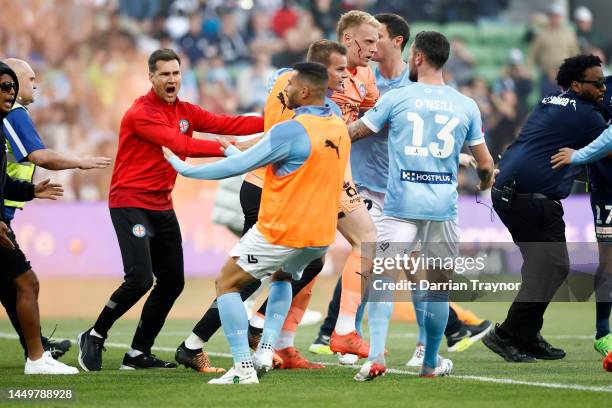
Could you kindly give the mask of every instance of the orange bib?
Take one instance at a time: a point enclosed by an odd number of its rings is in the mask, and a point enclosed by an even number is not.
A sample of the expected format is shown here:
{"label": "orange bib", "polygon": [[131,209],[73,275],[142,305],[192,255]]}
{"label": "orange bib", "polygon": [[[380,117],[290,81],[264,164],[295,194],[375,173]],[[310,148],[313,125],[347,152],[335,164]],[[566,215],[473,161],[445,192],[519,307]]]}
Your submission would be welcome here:
{"label": "orange bib", "polygon": [[[293,118],[294,114],[293,110],[286,107],[286,95],[284,90],[290,77],[294,71],[286,71],[277,78],[273,87],[268,95],[264,109],[264,133],[276,124]],[[263,181],[266,171],[264,167],[251,171],[247,176],[245,180],[259,187],[263,187]]]}
{"label": "orange bib", "polygon": [[308,114],[303,114],[293,119],[298,122],[305,128],[311,143],[311,153],[304,163],[296,170],[284,176],[275,176],[273,164],[267,165],[257,226],[259,230],[270,243],[297,248],[313,246],[329,246],[334,242],[336,233],[339,198],[349,157],[350,141],[347,128],[343,121],[335,115],[324,117]]}

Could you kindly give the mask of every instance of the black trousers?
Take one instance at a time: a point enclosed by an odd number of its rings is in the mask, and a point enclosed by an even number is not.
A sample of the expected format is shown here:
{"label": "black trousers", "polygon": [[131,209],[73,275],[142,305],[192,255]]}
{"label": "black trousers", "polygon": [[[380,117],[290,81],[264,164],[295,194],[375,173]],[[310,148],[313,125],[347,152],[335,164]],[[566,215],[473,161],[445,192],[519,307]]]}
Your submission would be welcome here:
{"label": "black trousers", "polygon": [[[240,200],[245,219],[242,235],[244,235],[257,221],[260,205],[262,189],[248,182],[243,182],[240,192]],[[193,332],[206,343],[221,326],[221,322],[217,306],[216,299],[194,327]],[[321,259],[317,259],[307,266],[299,280],[291,282],[293,296],[295,296],[317,276],[322,269],[323,263]],[[243,301],[250,297],[261,285],[260,281],[255,281],[241,290],[240,295]],[[265,314],[267,304],[267,300],[258,310],[260,313]]]}
{"label": "black trousers", "polygon": [[[31,265],[17,243],[14,233],[11,231],[9,235],[13,242],[16,248],[15,250],[10,250],[0,246],[0,265],[2,265],[2,271],[0,279],[0,302],[3,306],[15,330],[19,337],[20,344],[24,350],[24,354],[27,358],[27,347],[23,333],[18,318],[16,306],[17,290],[13,281],[18,277],[31,269]],[[43,347],[46,343],[48,338],[41,336]],[[11,228],[10,222],[6,221],[7,226]]]}
{"label": "black trousers", "polygon": [[533,342],[543,325],[543,316],[552,298],[569,274],[569,259],[565,235],[565,224],[563,218],[563,207],[559,201],[547,199],[521,198],[513,201],[510,209],[504,209],[499,200],[494,197],[493,202],[494,209],[510,232],[514,241],[520,249],[524,261],[521,270],[522,285],[509,310],[506,318],[499,328],[500,335],[512,338],[519,342],[527,344]]}
{"label": "black trousers", "polygon": [[184,270],[181,231],[174,211],[154,211],[138,208],[112,208],[110,212],[120,247],[125,273],[124,282],[112,295],[96,321],[94,328],[98,333],[106,337],[109,330],[116,321],[153,287],[143,307],[141,317],[133,339],[131,347],[145,353],[149,353],[156,337],[159,333],[171,308],[184,288]]}

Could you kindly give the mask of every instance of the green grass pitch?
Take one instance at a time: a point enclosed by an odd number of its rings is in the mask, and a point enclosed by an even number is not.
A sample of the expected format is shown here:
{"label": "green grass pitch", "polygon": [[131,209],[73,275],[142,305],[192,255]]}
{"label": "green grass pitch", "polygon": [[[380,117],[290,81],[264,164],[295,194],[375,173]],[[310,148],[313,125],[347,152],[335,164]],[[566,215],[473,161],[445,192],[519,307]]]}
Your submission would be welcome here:
{"label": "green grass pitch", "polygon": [[[454,375],[446,378],[422,379],[415,376],[416,370],[403,366],[413,351],[416,337],[416,325],[395,323],[391,326],[388,341],[388,368],[393,369],[386,376],[367,383],[357,383],[352,378],[357,368],[338,367],[335,356],[316,356],[305,351],[319,327],[299,328],[295,344],[311,359],[331,364],[324,369],[313,371],[275,370],[262,378],[259,385],[237,386],[215,386],[206,384],[215,375],[204,375],[184,368],[168,371],[118,371],[119,366],[136,324],[134,320],[120,320],[111,331],[104,357],[103,371],[95,373],[81,373],[76,376],[23,376],[22,350],[15,339],[7,338],[14,333],[8,320],[0,320],[0,388],[58,389],[71,388],[75,394],[74,401],[22,402],[22,406],[31,406],[178,407],[274,407],[289,406],[366,408],[403,406],[428,407],[599,407],[612,406],[612,374],[602,371],[600,357],[593,349],[594,303],[559,303],[549,306],[543,333],[552,344],[565,348],[568,356],[562,361],[544,361],[533,364],[508,364],[478,343],[462,353],[447,353],[445,343],[440,353],[452,359],[455,366]],[[173,361],[173,351],[189,332],[194,322],[181,320],[169,320],[157,340],[155,353],[162,358]],[[50,332],[57,323],[56,338],[75,338],[78,332],[88,327],[92,321],[46,319],[42,332]],[[499,321],[505,316],[508,304],[479,303],[468,305],[481,316]],[[229,350],[221,331],[207,344],[207,350],[225,355]],[[213,354],[210,359],[218,366],[229,368],[230,358]],[[62,361],[77,366],[77,350],[74,346]]]}

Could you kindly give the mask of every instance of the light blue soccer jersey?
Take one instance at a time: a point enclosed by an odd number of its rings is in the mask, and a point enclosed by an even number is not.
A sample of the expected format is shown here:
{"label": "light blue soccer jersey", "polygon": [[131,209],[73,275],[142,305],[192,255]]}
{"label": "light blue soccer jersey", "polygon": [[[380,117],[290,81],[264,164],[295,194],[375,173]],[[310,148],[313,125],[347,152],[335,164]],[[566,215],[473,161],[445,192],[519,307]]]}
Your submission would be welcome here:
{"label": "light blue soccer jersey", "polygon": [[[387,142],[388,134],[388,130],[385,126],[380,132],[367,138],[356,141],[352,144],[351,153],[351,166],[354,182],[359,187],[364,187],[372,191],[385,194],[387,186],[389,158]],[[412,83],[409,79],[409,70],[407,66],[400,76],[390,79],[383,77],[377,66],[374,71],[377,86],[381,96],[388,91],[395,88],[408,85]]]}
{"label": "light blue soccer jersey", "polygon": [[459,157],[464,141],[472,146],[485,142],[482,127],[482,121],[480,113],[475,102],[449,86],[436,86],[416,83],[389,91],[360,120],[373,131],[378,133],[385,125],[389,126],[388,146],[389,150],[389,174],[384,205],[384,214],[398,218],[441,221],[457,218],[457,176]]}

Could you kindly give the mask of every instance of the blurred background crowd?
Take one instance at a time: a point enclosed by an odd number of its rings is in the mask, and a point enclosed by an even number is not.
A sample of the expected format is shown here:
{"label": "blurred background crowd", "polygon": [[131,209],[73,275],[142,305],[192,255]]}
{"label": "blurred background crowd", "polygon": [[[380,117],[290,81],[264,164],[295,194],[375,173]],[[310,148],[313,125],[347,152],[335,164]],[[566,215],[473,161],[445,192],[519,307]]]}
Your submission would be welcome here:
{"label": "blurred background crowd", "polygon": [[[335,39],[335,26],[339,16],[348,10],[359,9],[372,13],[393,12],[404,16],[411,25],[412,36],[423,29],[434,29],[445,33],[451,41],[452,54],[446,68],[446,81],[477,101],[482,113],[488,145],[496,159],[515,137],[530,108],[541,96],[556,90],[553,77],[562,60],[580,52],[598,54],[605,62],[611,51],[609,38],[593,29],[594,21],[598,16],[588,8],[567,0],[559,3],[515,0],[152,0],[23,0],[3,2],[0,8],[0,58],[17,57],[30,62],[37,74],[38,90],[30,111],[47,147],[80,155],[96,154],[114,157],[117,145],[117,133],[122,115],[135,99],[149,89],[146,60],[149,53],[158,48],[175,48],[182,57],[183,82],[180,97],[216,113],[260,112],[265,101],[267,78],[279,67],[289,66],[303,59],[310,43],[321,38]],[[58,176],[66,187],[68,198],[79,200],[106,200],[112,168],[95,172],[63,172]],[[460,174],[460,192],[471,193],[476,184],[466,172]],[[520,12],[522,3],[523,19],[508,18],[512,10]]]}

